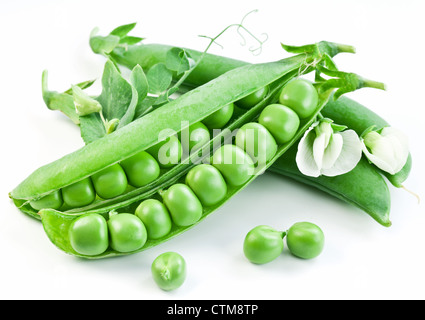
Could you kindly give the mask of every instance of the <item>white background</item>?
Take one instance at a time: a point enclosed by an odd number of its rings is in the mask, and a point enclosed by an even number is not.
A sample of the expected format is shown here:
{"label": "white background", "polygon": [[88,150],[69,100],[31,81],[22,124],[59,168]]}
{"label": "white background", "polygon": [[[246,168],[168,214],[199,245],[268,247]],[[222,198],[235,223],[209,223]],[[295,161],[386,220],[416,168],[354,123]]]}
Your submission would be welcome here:
{"label": "white background", "polygon": [[[287,56],[280,48],[280,42],[298,45],[326,40],[354,45],[357,49],[357,55],[340,55],[335,60],[340,68],[387,84],[388,91],[365,89],[348,95],[374,110],[409,136],[414,165],[406,186],[425,198],[424,176],[424,62],[425,42],[423,38],[425,5],[424,0],[288,1],[126,1],[32,1],[2,0],[0,4],[1,120],[0,239],[1,246],[0,281],[0,298],[7,299],[419,299],[425,298],[425,225],[424,206],[407,192],[392,187],[392,228],[382,227],[360,210],[316,190],[272,174],[263,175],[206,220],[181,236],[148,251],[130,256],[99,261],[86,261],[64,254],[49,242],[39,222],[20,213],[8,198],[8,192],[36,168],[75,150],[83,145],[78,129],[60,113],[48,111],[41,97],[41,74],[44,69],[49,69],[51,90],[64,91],[73,83],[100,77],[105,59],[90,52],[88,38],[91,30],[98,25],[103,35],[122,23],[139,22],[132,34],[147,37],[146,42],[164,43],[203,50],[208,42],[197,35],[214,36],[229,24],[239,22],[244,14],[254,9],[260,10],[247,18],[246,25],[255,34],[267,33],[269,37],[260,56],[252,56],[247,49],[256,43],[249,39],[245,48],[234,29],[219,40],[224,49],[214,45],[211,52],[253,62],[269,61]],[[321,256],[309,262],[291,257],[286,248],[281,257],[269,264],[260,266],[249,263],[242,254],[242,245],[246,232],[260,224],[268,224],[279,229],[287,229],[296,221],[310,221],[319,225],[326,234],[326,247]],[[150,275],[150,266],[156,255],[169,250],[180,252],[188,263],[188,277],[183,286],[176,291],[167,293],[156,287]]]}

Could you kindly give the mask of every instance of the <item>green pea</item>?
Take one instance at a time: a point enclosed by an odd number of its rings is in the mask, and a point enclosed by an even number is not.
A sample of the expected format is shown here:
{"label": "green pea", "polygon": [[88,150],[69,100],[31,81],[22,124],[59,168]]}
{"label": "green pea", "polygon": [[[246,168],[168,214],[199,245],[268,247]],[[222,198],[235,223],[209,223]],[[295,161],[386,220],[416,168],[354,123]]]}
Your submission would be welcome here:
{"label": "green pea", "polygon": [[147,232],[145,227],[142,221],[138,217],[133,214],[127,213],[119,213],[111,216],[107,222],[109,231],[110,239],[110,244],[113,249],[119,252],[125,253],[137,250],[143,247],[147,240]]}
{"label": "green pea", "polygon": [[254,164],[251,158],[240,148],[234,145],[227,144],[223,146],[215,152],[212,158],[212,165],[218,169],[224,177],[227,183],[233,186],[239,186],[245,183],[254,173]]}
{"label": "green pea", "polygon": [[182,153],[182,147],[180,142],[177,137],[173,135],[169,137],[155,145],[149,148],[147,151],[150,154],[156,159],[159,164],[161,168],[170,168],[179,163],[181,159]]}
{"label": "green pea", "polygon": [[158,239],[166,235],[170,232],[172,227],[172,223],[170,215],[165,205],[161,202],[155,199],[149,199],[140,203],[135,212],[135,215],[142,221],[146,228],[147,232],[148,239]]}
{"label": "green pea", "polygon": [[186,278],[186,263],[184,259],[180,254],[173,252],[167,252],[158,256],[153,262],[151,268],[152,275],[155,282],[162,290],[169,291],[174,290],[180,287],[184,282]]}
{"label": "green pea", "polygon": [[108,199],[113,198],[120,195],[126,191],[128,184],[127,178],[125,173],[123,169],[119,164],[115,164],[99,172],[92,175],[93,184],[97,194],[104,199]]}
{"label": "green pea", "polygon": [[38,200],[31,201],[30,204],[32,208],[39,211],[39,210],[48,208],[57,210],[58,209],[63,205],[63,200],[61,190],[58,190],[53,192],[48,195],[43,197]]}
{"label": "green pea", "polygon": [[62,193],[63,199],[65,204],[73,208],[82,207],[90,204],[95,200],[96,194],[92,182],[90,178],[86,178],[73,184],[63,188]]}
{"label": "green pea", "polygon": [[266,107],[261,113],[258,122],[266,128],[267,128],[279,144],[282,144],[290,141],[295,135],[300,125],[300,120],[297,114],[290,108],[286,106],[279,104],[271,104]]}
{"label": "green pea", "polygon": [[201,164],[194,167],[187,173],[185,182],[194,192],[204,206],[212,206],[224,200],[227,193],[227,185],[220,171],[213,166],[208,164]]}
{"label": "green pea", "polygon": [[268,86],[266,86],[243,98],[237,101],[236,104],[239,107],[243,109],[249,109],[251,108],[263,100],[267,94],[269,90]]}
{"label": "green pea", "polygon": [[277,144],[274,138],[270,132],[261,124],[252,122],[244,125],[237,131],[236,137],[235,144],[240,148],[244,150],[253,160],[255,164],[264,164],[273,158],[277,151]]}
{"label": "green pea", "polygon": [[72,248],[78,253],[83,255],[92,256],[99,255],[106,251],[109,245],[107,222],[104,217],[98,214],[85,214],[72,221],[68,231],[69,239]]}
{"label": "green pea", "polygon": [[187,129],[185,129],[183,133],[180,133],[180,135],[185,137],[188,141],[183,142],[183,140],[181,140],[183,147],[188,154],[192,154],[198,150],[210,141],[210,133],[208,129],[201,121],[192,125]]}
{"label": "green pea", "polygon": [[222,128],[228,123],[232,116],[234,111],[234,105],[235,104],[231,103],[226,105],[209,116],[203,120],[203,122],[208,128],[213,129],[220,129]]}
{"label": "green pea", "polygon": [[316,89],[310,81],[303,79],[295,79],[286,84],[282,90],[279,98],[279,102],[284,105],[289,107],[295,111],[301,119],[306,118],[312,115],[316,109],[318,104],[319,99],[318,94]]}
{"label": "green pea", "polygon": [[256,227],[249,231],[245,238],[243,246],[243,250],[245,255],[247,259],[253,263],[258,264],[264,264],[272,261],[276,259],[282,252],[284,247],[283,240],[285,233],[276,230],[269,226],[261,225]]}
{"label": "green pea", "polygon": [[164,203],[167,207],[171,215],[173,222],[178,226],[188,226],[193,224],[198,221],[201,217],[203,212],[202,204],[191,189],[187,185],[178,183],[173,185],[167,190],[161,194],[163,198]]}
{"label": "green pea", "polygon": [[286,240],[288,248],[292,254],[300,258],[307,259],[311,259],[317,257],[322,251],[324,247],[325,238],[322,230],[316,225],[312,223],[308,222],[298,222],[293,225],[287,232]]}
{"label": "green pea", "polygon": [[158,162],[150,154],[145,151],[143,151],[121,162],[121,165],[125,172],[127,176],[129,184],[135,187],[141,187],[146,185],[150,183],[158,178],[160,174],[160,168]]}

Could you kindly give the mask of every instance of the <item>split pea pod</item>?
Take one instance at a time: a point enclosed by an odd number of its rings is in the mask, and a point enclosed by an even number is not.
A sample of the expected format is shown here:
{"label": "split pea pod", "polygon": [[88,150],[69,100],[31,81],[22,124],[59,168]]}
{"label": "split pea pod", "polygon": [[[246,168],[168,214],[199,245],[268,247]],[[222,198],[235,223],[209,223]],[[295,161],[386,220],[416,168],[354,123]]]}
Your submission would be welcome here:
{"label": "split pea pod", "polygon": [[[389,218],[391,203],[388,187],[379,170],[374,166],[368,163],[366,159],[362,159],[358,166],[350,173],[337,177],[322,177],[316,178],[304,176],[299,172],[295,160],[295,152],[289,152],[271,166],[270,170],[315,187],[347,202],[355,205],[367,213],[382,225],[387,226],[391,224]],[[329,102],[322,111],[323,115],[332,119],[339,124],[345,125],[354,130],[360,135],[364,130],[373,125],[380,127],[388,125],[380,116],[349,98],[342,97],[337,100]],[[142,44],[131,46],[126,50],[118,48],[111,52],[117,62],[131,69],[135,64],[141,64],[146,70],[156,63],[165,61],[166,52],[172,47],[160,44]],[[237,66],[246,64],[245,62],[211,54],[207,54],[204,59],[192,73],[185,83],[189,87],[198,86]],[[411,165],[411,157],[409,156],[408,161],[403,169],[395,175],[389,175],[384,173],[394,186],[399,187],[409,174]],[[195,58],[199,57],[201,53],[194,50],[186,49]],[[353,178],[362,177],[358,185]]]}

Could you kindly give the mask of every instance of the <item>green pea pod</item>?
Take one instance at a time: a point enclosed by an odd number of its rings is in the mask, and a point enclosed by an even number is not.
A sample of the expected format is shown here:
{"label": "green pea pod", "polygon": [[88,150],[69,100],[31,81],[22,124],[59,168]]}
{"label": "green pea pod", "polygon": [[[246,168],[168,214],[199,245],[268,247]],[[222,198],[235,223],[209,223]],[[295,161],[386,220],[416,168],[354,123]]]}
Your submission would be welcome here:
{"label": "green pea pod", "polygon": [[[90,259],[97,259],[115,256],[132,254],[138,252],[146,250],[166,241],[182,233],[196,225],[228,201],[235,195],[241,191],[249,184],[260,174],[269,167],[285,153],[295,142],[301,138],[304,133],[312,124],[331,95],[332,91],[326,91],[319,94],[319,102],[314,114],[307,118],[302,120],[298,130],[291,141],[278,145],[277,151],[273,157],[253,174],[242,184],[234,185],[229,184],[225,198],[215,205],[202,207],[202,216],[196,222],[189,225],[179,225],[173,224],[170,232],[165,236],[159,239],[148,239],[146,243],[140,249],[129,252],[119,252],[110,247],[103,253],[93,256],[89,256],[76,252],[72,246],[69,235],[69,230],[72,222],[82,214],[87,214],[87,212],[73,213],[59,211],[51,209],[44,209],[39,212],[41,216],[44,229],[50,240],[54,244],[61,250],[69,254]],[[143,198],[118,208],[118,213],[134,212],[140,201],[145,199],[160,198],[163,193],[160,189],[158,192],[145,194]],[[167,106],[159,108],[160,112],[155,111],[140,119],[146,124],[144,119],[150,119],[152,114],[155,119],[163,112],[170,112],[172,106]],[[164,184],[161,188],[168,188],[173,185],[184,183],[186,177],[182,176],[178,179]],[[107,209],[102,212],[107,219],[109,213]],[[200,112],[189,108],[193,112]],[[181,98],[174,101],[181,101]],[[202,86],[199,90],[203,91]],[[223,79],[221,77],[216,79]]]}
{"label": "green pea pod", "polygon": [[[307,55],[299,55],[275,62],[255,65],[249,65],[233,70],[190,92],[120,129],[58,160],[39,168],[13,190],[9,195],[22,211],[37,217],[37,212],[31,209],[29,202],[37,200],[63,188],[90,177],[106,168],[126,159],[158,143],[158,138],[165,128],[171,132],[161,137],[166,138],[184,129],[181,122],[185,120],[186,126],[199,122],[219,109],[277,81],[279,82],[269,95],[269,99],[284,84],[298,73],[298,68],[306,62]],[[153,189],[150,185],[129,192],[112,200],[99,200],[90,205],[90,209],[109,207],[114,208],[114,204],[133,200],[136,196]],[[268,99],[237,119],[233,126],[245,121],[249,121],[259,113]],[[175,176],[184,165],[173,167],[157,180],[166,181]]]}
{"label": "green pea pod", "polygon": [[[389,126],[389,123],[387,122],[375,113],[357,102],[345,97],[341,97],[340,99],[334,100],[331,99],[322,112],[323,116],[330,118],[339,124],[344,125],[354,130],[360,135],[368,128],[374,125],[377,129]],[[399,188],[403,186],[403,183],[409,176],[412,164],[412,158],[410,153],[407,160],[407,161],[403,168],[397,173],[393,175],[378,169],[377,170],[381,171],[394,186]]]}
{"label": "green pea pod", "polygon": [[[315,178],[302,175],[296,165],[294,152],[288,152],[285,156],[278,160],[270,167],[271,171],[287,176],[322,190],[360,208],[384,226],[390,226],[389,215],[391,204],[389,191],[386,182],[379,173],[383,173],[364,159],[351,173],[336,177],[323,177]],[[332,119],[337,123],[344,124],[359,134],[372,125],[380,127],[388,124],[380,116],[349,98],[342,97],[335,101],[329,101],[323,109],[322,114]],[[120,64],[130,68],[139,63],[143,68],[148,69],[153,65],[165,61],[166,52],[173,47],[160,44],[141,44],[135,46],[131,46],[126,50],[118,48],[111,52],[115,60]],[[207,54],[196,69],[192,73],[185,83],[188,87],[196,87],[238,66],[247,64],[245,62],[211,54]],[[406,165],[400,172],[392,176],[384,173],[395,187],[400,187],[402,182],[408,177],[411,165],[411,157],[410,154]],[[363,188],[359,188],[352,178],[361,177]],[[202,54],[194,50],[186,49],[195,59]],[[375,195],[372,202],[371,194]]]}

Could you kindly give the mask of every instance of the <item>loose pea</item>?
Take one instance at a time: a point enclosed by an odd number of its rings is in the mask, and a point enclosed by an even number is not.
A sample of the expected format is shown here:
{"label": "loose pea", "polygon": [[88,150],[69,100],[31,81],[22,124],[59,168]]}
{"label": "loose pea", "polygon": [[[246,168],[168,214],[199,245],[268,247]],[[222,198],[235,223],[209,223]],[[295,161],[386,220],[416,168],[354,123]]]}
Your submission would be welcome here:
{"label": "loose pea", "polygon": [[35,209],[35,210],[39,210],[48,208],[53,209],[59,209],[63,204],[63,200],[61,190],[56,190],[58,191],[53,192],[46,196],[45,196],[38,200],[32,201],[30,203],[31,207]]}
{"label": "loose pea", "polygon": [[128,184],[127,178],[125,173],[122,167],[118,163],[113,165],[99,172],[92,175],[92,179],[94,187],[97,193],[101,198],[108,199],[113,198],[120,195],[126,191]]}
{"label": "loose pea", "polygon": [[133,214],[127,213],[121,213],[112,215],[107,222],[109,231],[110,239],[110,244],[113,249],[117,251],[122,253],[134,251],[139,249],[143,247],[147,240],[147,232],[145,227],[142,221],[138,217]]}
{"label": "loose pea", "polygon": [[98,214],[85,214],[72,221],[68,231],[70,243],[73,249],[78,253],[84,255],[93,256],[101,254],[106,251],[109,245],[107,223],[104,217]]}
{"label": "loose pea", "polygon": [[193,224],[198,221],[201,217],[203,212],[202,204],[191,189],[187,185],[178,183],[171,186],[169,189],[162,193],[163,200],[171,215],[173,222],[178,226],[188,226]]}
{"label": "loose pea", "polygon": [[187,173],[185,182],[194,192],[204,206],[211,206],[216,204],[222,201],[225,197],[227,193],[227,185],[220,171],[213,166],[208,164],[201,164],[194,167]]}
{"label": "loose pea", "polygon": [[180,254],[173,252],[167,252],[158,256],[153,262],[151,268],[152,275],[155,282],[160,288],[166,291],[170,291],[179,288],[184,282],[186,278],[186,263],[184,259]]}
{"label": "loose pea", "polygon": [[266,86],[243,98],[237,101],[236,104],[239,107],[243,109],[249,109],[256,105],[257,104],[262,101],[267,94],[269,90],[268,86]]}
{"label": "loose pea", "polygon": [[149,199],[140,203],[135,212],[135,215],[142,221],[146,228],[147,232],[148,239],[158,239],[166,235],[170,232],[172,227],[172,223],[170,215],[165,205],[161,202],[155,199]]}
{"label": "loose pea", "polygon": [[212,158],[212,165],[218,169],[224,177],[227,183],[233,186],[239,186],[245,183],[254,173],[254,164],[251,158],[240,148],[234,145],[227,144],[223,146],[215,152]]}
{"label": "loose pea", "polygon": [[95,200],[96,194],[92,182],[90,178],[86,178],[73,184],[63,188],[62,193],[63,199],[65,204],[73,208],[80,207],[91,204]]}
{"label": "loose pea", "polygon": [[311,116],[317,107],[319,98],[318,94],[316,89],[310,81],[303,79],[296,79],[289,82],[282,90],[279,98],[279,102],[284,105],[289,107],[295,111],[301,119]]}
{"label": "loose pea", "polygon": [[148,153],[143,151],[121,162],[121,165],[125,172],[127,176],[129,184],[135,187],[141,187],[150,183],[159,177],[160,173],[160,168],[158,162]]}
{"label": "loose pea", "polygon": [[160,167],[165,168],[170,168],[177,164],[181,160],[182,152],[182,147],[180,142],[176,136],[171,136],[166,139],[151,147],[146,151],[153,156],[159,163]]}
{"label": "loose pea", "polygon": [[228,123],[232,116],[234,111],[234,105],[235,104],[231,103],[227,105],[226,105],[209,116],[203,120],[203,122],[208,128],[213,129],[220,129],[222,128]]}
{"label": "loose pea", "polygon": [[308,222],[298,222],[293,225],[287,232],[286,240],[288,248],[292,254],[300,258],[307,259],[311,259],[317,257],[322,251],[324,247],[325,238],[322,230],[316,225],[312,223]]}
{"label": "loose pea", "polygon": [[253,160],[255,164],[264,164],[273,158],[277,151],[277,144],[274,138],[270,132],[261,124],[252,122],[244,125],[237,131],[236,137],[235,144],[240,148],[244,150]]}
{"label": "loose pea", "polygon": [[271,104],[266,107],[261,113],[259,119],[259,123],[269,130],[278,143],[281,144],[285,143],[289,141],[293,138],[296,133],[298,129],[300,124],[300,120],[297,114],[290,108],[286,106],[279,104]]}
{"label": "loose pea", "polygon": [[283,244],[283,238],[285,233],[276,230],[269,226],[261,225],[256,227],[249,231],[245,238],[243,246],[243,250],[245,255],[247,259],[253,263],[258,264],[264,264],[272,261],[278,257],[282,253],[284,245]]}

